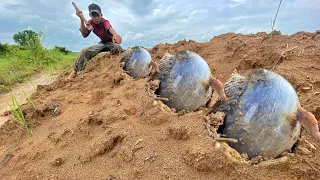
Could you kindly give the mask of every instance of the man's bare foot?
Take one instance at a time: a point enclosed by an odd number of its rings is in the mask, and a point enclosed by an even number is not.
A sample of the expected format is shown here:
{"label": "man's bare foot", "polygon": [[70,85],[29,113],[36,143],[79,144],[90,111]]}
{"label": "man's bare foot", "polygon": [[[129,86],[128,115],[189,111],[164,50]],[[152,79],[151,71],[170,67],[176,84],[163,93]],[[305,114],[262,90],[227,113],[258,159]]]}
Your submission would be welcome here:
{"label": "man's bare foot", "polygon": [[76,77],[77,75],[77,71],[73,70],[70,74],[66,80],[70,80]]}

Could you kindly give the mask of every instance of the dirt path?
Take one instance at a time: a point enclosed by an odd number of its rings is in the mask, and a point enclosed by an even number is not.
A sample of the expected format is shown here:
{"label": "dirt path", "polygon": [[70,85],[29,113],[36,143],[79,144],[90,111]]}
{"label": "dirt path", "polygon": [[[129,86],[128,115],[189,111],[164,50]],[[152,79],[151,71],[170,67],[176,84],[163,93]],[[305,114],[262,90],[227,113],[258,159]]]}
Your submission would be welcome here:
{"label": "dirt path", "polygon": [[26,103],[27,101],[26,97],[21,90],[23,90],[27,95],[28,96],[32,95],[36,90],[37,89],[37,85],[47,85],[52,83],[56,79],[58,75],[56,74],[51,75],[51,77],[48,77],[48,75],[44,73],[41,73],[34,76],[30,79],[30,81],[22,83],[18,85],[12,89],[11,93],[1,94],[0,97],[0,127],[7,121],[9,117],[5,116],[5,112],[10,110],[8,104],[12,104],[12,95],[16,98],[20,105]]}

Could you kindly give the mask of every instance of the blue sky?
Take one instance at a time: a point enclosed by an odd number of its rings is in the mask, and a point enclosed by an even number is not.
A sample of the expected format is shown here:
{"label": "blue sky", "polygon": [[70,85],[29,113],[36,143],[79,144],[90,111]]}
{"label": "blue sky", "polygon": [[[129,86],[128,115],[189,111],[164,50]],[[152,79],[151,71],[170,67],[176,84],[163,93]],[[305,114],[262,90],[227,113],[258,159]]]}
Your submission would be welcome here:
{"label": "blue sky", "polygon": [[[254,33],[260,31],[270,32],[271,26],[270,17],[275,15],[279,1],[275,0],[192,0],[110,0],[83,1],[75,1],[79,8],[83,11],[86,18],[89,19],[88,10],[89,3],[97,3],[102,9],[103,17],[109,20],[116,31],[122,36],[123,40],[122,46],[125,47],[137,45],[148,47],[152,47],[157,44],[166,42],[172,43],[185,38],[203,42],[207,41],[214,36],[227,32],[244,33]],[[0,2],[0,42],[4,42],[15,43],[12,39],[13,34],[24,29],[30,29],[36,31],[40,30],[44,31],[46,38],[44,43],[50,47],[55,45],[67,47],[68,50],[79,51],[85,47],[96,44],[100,40],[92,33],[87,39],[83,39],[78,29],[80,22],[71,3],[73,1],[59,0],[52,1],[44,0],[8,0]],[[305,31],[314,32],[320,28],[320,0],[285,0],[285,4],[280,12],[276,23],[275,28],[285,34],[290,34],[300,31]]]}

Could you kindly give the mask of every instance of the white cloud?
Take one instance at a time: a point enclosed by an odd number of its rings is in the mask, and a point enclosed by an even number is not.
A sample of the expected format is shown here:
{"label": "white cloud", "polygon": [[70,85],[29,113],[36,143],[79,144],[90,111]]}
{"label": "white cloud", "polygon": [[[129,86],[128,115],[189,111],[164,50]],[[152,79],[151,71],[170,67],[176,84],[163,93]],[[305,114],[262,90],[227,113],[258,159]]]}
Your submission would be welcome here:
{"label": "white cloud", "polygon": [[[272,0],[217,0],[213,1],[201,0],[194,1],[186,0],[175,1],[169,0],[141,0],[137,1],[125,0],[109,1],[105,3],[101,0],[96,0],[96,3],[100,5],[102,9],[103,17],[109,20],[111,24],[118,33],[122,35],[124,47],[132,46],[133,44],[151,47],[159,43],[163,43],[166,41],[170,43],[184,38],[199,41],[205,41],[218,34],[228,32],[254,33],[255,31],[270,30],[270,15],[273,17],[279,2]],[[0,2],[0,23],[7,28],[0,28],[0,41],[11,39],[13,34],[26,28],[32,27],[34,31],[45,30],[46,39],[50,44],[64,46],[69,49],[79,51],[83,48],[94,44],[100,41],[92,32],[88,38],[83,38],[78,30],[80,22],[70,1],[60,0],[46,2],[43,0],[9,0]],[[280,29],[283,33],[293,33],[303,29],[307,31],[314,31],[319,28],[315,22],[320,18],[319,13],[319,0],[292,0],[285,4],[278,17],[276,25],[276,29]],[[89,2],[83,1],[78,1],[77,5],[83,12],[85,17],[89,20],[88,9]]]}
{"label": "white cloud", "polygon": [[248,1],[246,0],[231,0],[233,3],[228,4],[229,7],[234,8],[238,6],[246,3]]}
{"label": "white cloud", "polygon": [[126,34],[122,36],[122,35],[123,34],[119,34],[123,37],[122,38],[123,41],[131,40],[130,39],[132,36],[133,32],[132,31],[128,31],[125,33]]}
{"label": "white cloud", "polygon": [[126,35],[122,36],[122,40],[125,41],[129,40],[130,36],[131,35],[125,34]]}
{"label": "white cloud", "polygon": [[229,19],[232,21],[234,21],[246,19],[261,18],[266,18],[270,17],[270,16],[262,14],[260,15],[239,15]]}
{"label": "white cloud", "polygon": [[29,26],[24,30],[33,30],[34,32],[34,29],[30,26]]}
{"label": "white cloud", "polygon": [[247,28],[243,27],[238,29],[234,32],[239,33],[247,33]]}
{"label": "white cloud", "polygon": [[240,3],[243,3],[247,1],[248,0],[230,0],[232,1]]}
{"label": "white cloud", "polygon": [[179,31],[176,35],[173,36],[173,38],[171,38],[173,41],[182,40],[180,39],[185,38],[185,35],[184,31]]}
{"label": "white cloud", "polygon": [[213,31],[217,31],[228,30],[229,28],[229,26],[225,25],[218,25],[219,26],[215,26],[213,29]]}
{"label": "white cloud", "polygon": [[132,40],[137,40],[142,38],[146,35],[139,33],[138,33],[132,37]]}
{"label": "white cloud", "polygon": [[161,8],[156,8],[158,9],[154,9],[153,14],[153,16],[155,16],[159,14],[160,14],[161,10]]}

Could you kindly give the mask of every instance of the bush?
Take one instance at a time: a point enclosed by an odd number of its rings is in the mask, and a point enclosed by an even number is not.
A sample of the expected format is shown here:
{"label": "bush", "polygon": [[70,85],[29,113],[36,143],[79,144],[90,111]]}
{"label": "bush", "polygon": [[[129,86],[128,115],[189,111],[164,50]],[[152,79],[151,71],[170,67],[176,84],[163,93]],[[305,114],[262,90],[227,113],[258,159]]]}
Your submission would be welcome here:
{"label": "bush", "polygon": [[66,54],[70,53],[71,51],[66,49],[66,47],[55,46],[53,49],[63,53]]}
{"label": "bush", "polygon": [[9,44],[8,43],[2,44],[0,42],[0,55],[5,55],[9,50]]}

